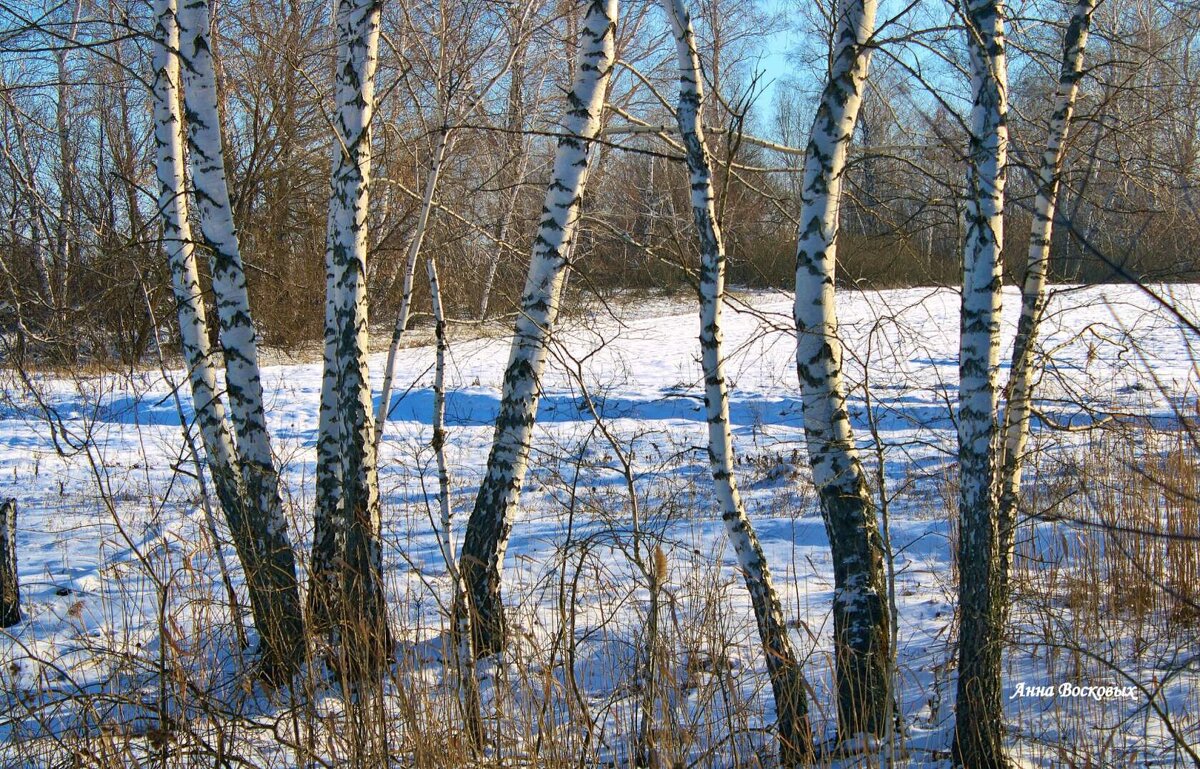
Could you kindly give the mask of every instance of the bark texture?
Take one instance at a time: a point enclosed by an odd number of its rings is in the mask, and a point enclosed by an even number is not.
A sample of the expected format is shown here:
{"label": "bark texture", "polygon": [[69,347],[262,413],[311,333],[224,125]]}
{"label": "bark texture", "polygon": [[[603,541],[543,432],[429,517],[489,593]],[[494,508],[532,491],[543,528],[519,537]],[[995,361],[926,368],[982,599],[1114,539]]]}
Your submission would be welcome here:
{"label": "bark texture", "polygon": [[180,330],[181,348],[192,390],[192,401],[218,498],[228,514],[240,515],[241,497],[235,448],[223,404],[219,399],[215,365],[209,342],[209,329],[196,260],[186,194],[182,115],[179,109],[179,68],[177,55],[179,40],[175,0],[157,0],[153,84],[157,180],[159,186],[158,207],[163,229],[163,245],[171,271],[172,284]]}
{"label": "bark texture", "polygon": [[839,737],[844,741],[860,734],[883,735],[890,709],[888,699],[889,631],[882,543],[847,411],[835,295],[835,281],[840,201],[848,148],[860,109],[869,63],[868,39],[873,35],[876,0],[845,0],[839,7],[831,66],[806,148],[798,242],[794,318],[797,330],[797,370],[801,389],[808,456],[821,505],[835,567],[834,634]]}
{"label": "bark texture", "polygon": [[590,0],[579,32],[581,41],[573,84],[556,149],[554,165],[517,318],[509,361],[504,376],[501,402],[488,463],[465,533],[461,566],[470,591],[474,621],[476,654],[481,657],[496,653],[504,647],[505,625],[499,584],[504,556],[527,467],[547,348],[557,310],[589,170],[589,150],[599,133],[605,94],[613,66],[617,0]]}
{"label": "bark texture", "polygon": [[1007,86],[1003,7],[997,0],[971,0],[965,8],[973,104],[970,117],[965,212],[964,272],[960,325],[960,381],[958,423],[960,488],[959,506],[960,532],[958,545],[960,628],[955,741],[953,748],[955,764],[973,769],[1010,766],[1004,751],[1001,666],[1006,598],[1001,571],[997,478],[997,392],[1004,192],[1007,146]]}
{"label": "bark texture", "polygon": [[[290,544],[264,417],[255,339],[225,184],[211,57],[209,53],[207,3],[192,1],[181,11],[174,0],[157,0],[153,90],[159,207],[181,334],[182,350],[192,388],[192,398],[214,485],[245,573],[255,623],[262,640],[262,664],[268,677],[289,678],[303,660],[303,633],[293,551]],[[179,111],[180,61],[176,53],[184,51],[184,75],[194,179],[204,241],[212,257],[213,288],[221,321],[221,340],[225,351],[226,379],[233,429],[218,395],[215,366],[208,339],[208,324],[202,297],[187,204],[182,119]]]}
{"label": "bark texture", "polygon": [[344,671],[356,681],[379,675],[390,654],[382,579],[381,527],[373,414],[367,356],[369,347],[367,291],[368,209],[371,162],[370,122],[374,106],[374,84],[380,25],[379,0],[340,0],[336,7],[335,22],[339,44],[334,86],[335,136],[326,250],[327,281],[325,358],[318,443],[318,529],[313,541],[313,615],[333,624]]}
{"label": "bark texture", "polygon": [[689,170],[693,220],[698,234],[700,261],[700,340],[709,443],[709,458],[716,500],[740,566],[753,608],[775,700],[781,764],[789,767],[813,758],[812,738],[802,672],[790,640],[779,597],[774,588],[766,559],[740,496],[735,477],[727,382],[724,375],[721,326],[726,258],[716,214],[713,179],[702,128],[703,80],[690,16],[682,0],[660,0],[670,20],[676,45],[680,87],[676,116]]}

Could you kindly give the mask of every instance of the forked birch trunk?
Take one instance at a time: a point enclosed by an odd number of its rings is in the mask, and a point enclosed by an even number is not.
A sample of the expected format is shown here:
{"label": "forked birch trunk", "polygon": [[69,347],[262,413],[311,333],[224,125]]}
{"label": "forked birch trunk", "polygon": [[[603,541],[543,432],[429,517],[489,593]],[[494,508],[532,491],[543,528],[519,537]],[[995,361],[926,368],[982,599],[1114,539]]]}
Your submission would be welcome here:
{"label": "forked birch trunk", "polygon": [[389,655],[382,571],[380,503],[378,491],[374,425],[367,357],[369,344],[367,293],[368,207],[371,159],[370,122],[374,107],[374,84],[380,25],[379,0],[338,0],[335,21],[339,46],[334,88],[335,136],[326,252],[327,284],[325,361],[318,443],[318,512],[327,528],[315,534],[312,570],[314,589],[326,592],[313,601],[314,608],[332,615],[340,648],[337,653],[352,681],[363,681],[379,675]]}
{"label": "forked birch trunk", "polygon": [[203,243],[208,252],[225,362],[227,395],[241,479],[247,526],[253,531],[263,556],[261,566],[247,573],[247,581],[256,585],[263,604],[255,622],[261,637],[264,672],[272,678],[286,678],[296,671],[304,657],[304,636],[294,558],[279,490],[279,482],[265,421],[256,334],[251,315],[245,277],[226,181],[214,68],[209,33],[211,20],[208,0],[184,0],[178,14],[181,62],[192,176]]}
{"label": "forked birch trunk", "polygon": [[871,55],[867,45],[874,29],[876,0],[845,0],[840,4],[834,39],[834,54],[806,149],[797,252],[794,315],[797,332],[796,363],[801,390],[808,455],[825,522],[835,570],[834,626],[835,672],[839,740],[844,742],[858,735],[884,735],[890,706],[888,701],[889,631],[882,541],[847,411],[835,294],[839,209],[848,149],[861,105]]}
{"label": "forked birch trunk", "polygon": [[1023,466],[1029,433],[1034,382],[1039,368],[1033,351],[1037,341],[1038,327],[1045,302],[1048,265],[1056,203],[1066,142],[1083,69],[1084,53],[1096,0],[1079,0],[1073,9],[1064,38],[1061,66],[1054,107],[1051,115],[1047,142],[1038,168],[1037,191],[1023,286],[1021,310],[1012,356],[1005,411],[1003,463],[1000,474],[1000,519],[1001,579],[1007,584],[1015,536]]}
{"label": "forked birch trunk", "polygon": [[709,457],[716,499],[749,592],[775,700],[781,765],[789,767],[813,758],[813,746],[802,671],[793,648],[779,597],[773,586],[766,558],[743,505],[736,481],[727,383],[724,375],[721,324],[725,273],[725,252],[717,220],[711,167],[702,132],[703,80],[690,16],[682,0],[661,0],[670,21],[676,45],[680,87],[676,116],[690,175],[692,213],[698,236],[700,260],[700,341],[709,442]]}
{"label": "forked birch trunk", "polygon": [[968,0],[965,15],[973,104],[970,118],[965,208],[964,273],[961,308],[958,427],[960,487],[958,548],[960,627],[954,762],[969,769],[990,769],[1010,766],[1004,750],[1001,666],[1007,598],[1002,579],[997,488],[997,393],[1004,191],[1007,145],[1007,84],[1003,8],[998,0]]}
{"label": "forked birch trunk", "polygon": [[528,463],[531,438],[537,413],[540,381],[568,262],[568,252],[577,227],[580,202],[587,182],[589,149],[599,133],[605,94],[613,65],[617,0],[590,0],[580,32],[581,43],[573,84],[556,149],[554,165],[517,318],[493,442],[486,469],[465,534],[461,565],[471,596],[477,656],[487,656],[503,649],[505,638],[505,625],[500,590],[500,576],[505,552]]}
{"label": "forked birch trunk", "polygon": [[[163,245],[170,267],[183,356],[192,390],[192,401],[218,498],[227,516],[241,516],[242,498],[235,448],[223,404],[219,397],[215,366],[209,342],[208,325],[191,231],[186,193],[182,119],[179,108],[179,68],[177,55],[179,40],[175,0],[156,0],[156,15],[153,93],[157,180],[159,187],[158,205],[163,229]],[[236,540],[242,531],[231,526]]]}

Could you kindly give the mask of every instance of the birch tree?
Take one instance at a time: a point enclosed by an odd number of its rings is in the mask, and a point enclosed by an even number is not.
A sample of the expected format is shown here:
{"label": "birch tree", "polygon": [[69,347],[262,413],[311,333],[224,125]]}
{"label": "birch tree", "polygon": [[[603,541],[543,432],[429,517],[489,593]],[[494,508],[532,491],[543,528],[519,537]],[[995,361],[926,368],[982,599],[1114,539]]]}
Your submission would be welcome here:
{"label": "birch tree", "polygon": [[972,104],[969,126],[965,212],[964,273],[961,295],[958,432],[960,477],[958,550],[960,626],[955,740],[953,749],[955,764],[973,769],[1010,766],[1003,749],[1001,662],[1006,601],[998,527],[999,515],[996,487],[997,394],[1004,190],[1008,138],[1007,123],[1007,77],[1003,9],[1000,0],[967,0],[964,10],[969,55]]}
{"label": "birch tree", "polygon": [[210,35],[211,18],[208,0],[186,0],[179,10],[180,50],[191,169],[203,245],[209,254],[213,288],[223,350],[228,401],[247,516],[258,518],[255,528],[265,559],[260,573],[252,578],[261,581],[268,605],[258,629],[263,641],[263,663],[267,674],[286,676],[295,671],[303,658],[304,641],[294,554],[290,543],[263,406],[263,393],[257,351],[257,333],[252,321],[243,266],[229,200]]}
{"label": "birch tree", "polygon": [[504,645],[505,627],[499,582],[504,555],[527,467],[548,343],[558,309],[571,245],[578,225],[580,201],[585,190],[589,169],[589,151],[600,130],[603,104],[614,61],[617,0],[590,0],[579,32],[581,41],[574,78],[556,147],[555,160],[516,321],[510,356],[504,375],[501,401],[487,467],[464,536],[461,568],[469,587],[476,632],[475,654],[484,656],[498,652]]}
{"label": "birch tree", "polygon": [[[182,352],[192,390],[192,401],[217,494],[227,516],[240,516],[242,505],[235,450],[223,404],[219,398],[215,367],[209,341],[209,330],[193,243],[186,196],[182,122],[179,106],[179,68],[177,54],[179,43],[176,0],[155,0],[155,46],[153,62],[154,136],[156,150],[156,174],[159,187],[158,203],[163,231],[163,246],[167,255],[180,330]],[[240,541],[240,527],[230,525],[235,534],[235,547]]]}
{"label": "birch tree", "polygon": [[335,22],[339,44],[334,90],[334,142],[326,256],[327,288],[324,367],[318,442],[318,516],[312,560],[314,613],[324,623],[333,618],[342,661],[355,681],[377,672],[386,659],[388,638],[382,580],[381,525],[376,463],[375,436],[368,368],[367,233],[371,153],[370,121],[374,108],[374,84],[380,25],[380,0],[338,0]]}
{"label": "birch tree", "polygon": [[1037,189],[1022,292],[1022,302],[1007,388],[1000,481],[999,524],[1001,562],[1001,578],[1006,586],[1011,565],[1023,467],[1029,431],[1034,383],[1038,369],[1033,351],[1037,340],[1038,326],[1045,304],[1047,275],[1056,204],[1067,140],[1083,67],[1084,52],[1096,0],[1078,0],[1073,8],[1064,37],[1060,71],[1046,144],[1037,170]]}
{"label": "birch tree", "polygon": [[680,87],[676,116],[690,177],[691,207],[699,242],[700,264],[700,341],[709,442],[709,458],[716,499],[750,595],[775,700],[781,764],[787,767],[812,758],[812,739],[802,672],[791,643],[778,594],[774,589],[767,561],[739,493],[736,480],[727,382],[724,375],[721,326],[726,258],[715,207],[715,195],[710,161],[703,134],[703,79],[690,16],[682,0],[660,0],[670,21],[676,46]]}
{"label": "birch tree", "polygon": [[833,557],[835,580],[833,607],[838,726],[842,741],[859,734],[884,735],[888,712],[889,619],[887,610],[882,545],[850,422],[842,373],[843,353],[839,336],[835,291],[839,209],[848,148],[861,107],[870,58],[868,43],[874,28],[876,0],[842,0],[835,27],[833,56],[805,152],[796,264],[794,318],[797,331],[796,358],[808,455]]}

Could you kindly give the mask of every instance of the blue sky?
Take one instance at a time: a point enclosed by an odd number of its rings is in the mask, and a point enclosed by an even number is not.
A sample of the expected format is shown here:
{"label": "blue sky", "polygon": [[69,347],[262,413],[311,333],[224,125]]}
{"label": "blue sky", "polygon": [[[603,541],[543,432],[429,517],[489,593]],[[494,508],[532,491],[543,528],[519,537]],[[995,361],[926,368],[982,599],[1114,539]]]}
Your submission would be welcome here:
{"label": "blue sky", "polygon": [[[775,85],[790,74],[787,52],[795,45],[794,35],[786,29],[778,29],[767,37],[767,46],[762,52],[758,66],[765,74],[763,82],[767,84],[767,89],[760,103],[767,108],[764,112],[773,112],[774,94]],[[764,0],[763,7],[772,13],[782,13],[788,4],[779,0]]]}

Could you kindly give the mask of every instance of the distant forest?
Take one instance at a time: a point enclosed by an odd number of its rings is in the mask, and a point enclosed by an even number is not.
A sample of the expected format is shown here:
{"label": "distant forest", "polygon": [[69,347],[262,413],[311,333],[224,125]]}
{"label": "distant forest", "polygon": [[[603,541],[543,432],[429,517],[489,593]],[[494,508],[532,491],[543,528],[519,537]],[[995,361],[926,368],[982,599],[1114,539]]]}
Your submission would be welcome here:
{"label": "distant forest", "polygon": [[[170,275],[161,253],[156,204],[150,65],[153,22],[148,2],[25,1],[0,5],[0,324],[9,335],[23,328],[31,354],[51,361],[143,359],[153,344],[153,316],[166,340],[172,339]],[[552,162],[557,125],[571,80],[579,13],[574,3],[550,0],[519,18],[507,5],[479,0],[444,3],[388,2],[383,9],[372,158],[368,283],[373,323],[393,323],[403,298],[404,266],[412,251],[438,258],[449,317],[475,319],[514,312]],[[1089,283],[1130,279],[1169,281],[1197,278],[1200,79],[1196,47],[1200,10],[1161,0],[1118,0],[1098,7],[1066,154],[1050,260],[1051,280]],[[229,188],[257,326],[266,344],[287,347],[321,338],[336,33],[326,0],[224,0],[214,5],[213,35]],[[861,111],[851,144],[841,208],[839,280],[845,286],[955,285],[960,281],[969,66],[960,22],[947,4],[882,9]],[[831,51],[826,4],[781,4],[775,16],[762,4],[703,0],[694,18],[709,97],[705,113],[732,286],[792,287],[803,151]],[[682,154],[672,133],[676,72],[671,46],[652,2],[623,6],[615,68],[573,252],[568,294],[636,288],[681,291],[694,284],[697,264]],[[1036,187],[1034,176],[1050,117],[1065,8],[1042,0],[1026,5],[1009,31],[1010,146],[1006,205],[1005,280],[1020,282]],[[758,65],[764,49],[790,39],[788,74],[767,73]],[[429,310],[426,281],[415,281],[410,316],[419,319]]]}

